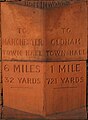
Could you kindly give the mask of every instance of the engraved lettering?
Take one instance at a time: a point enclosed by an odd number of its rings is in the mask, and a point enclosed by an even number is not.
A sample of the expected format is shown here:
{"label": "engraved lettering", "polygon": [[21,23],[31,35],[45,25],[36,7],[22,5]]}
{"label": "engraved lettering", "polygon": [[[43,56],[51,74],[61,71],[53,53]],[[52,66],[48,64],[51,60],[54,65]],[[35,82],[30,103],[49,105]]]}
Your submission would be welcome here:
{"label": "engraved lettering", "polygon": [[65,33],[65,32],[70,33],[71,31],[71,29],[69,28],[62,28],[62,32]]}
{"label": "engraved lettering", "polygon": [[68,84],[66,83],[73,84],[84,82],[84,77],[65,77],[67,78],[63,77],[61,78],[60,78],[63,84]]}
{"label": "engraved lettering", "polygon": [[39,78],[18,78],[19,84],[40,84],[41,82]]}
{"label": "engraved lettering", "polygon": [[51,65],[50,68],[50,72],[53,73],[58,72],[59,73],[63,73],[76,72],[80,72],[80,64],[70,64],[66,65],[62,64],[64,65],[56,65],[58,66]]}
{"label": "engraved lettering", "polygon": [[51,41],[51,45],[57,45],[55,46],[60,45],[67,45],[65,46],[70,45],[80,45],[81,44],[80,40],[81,42],[80,38],[78,39],[52,39]]}
{"label": "engraved lettering", "polygon": [[17,72],[22,73],[20,72],[25,73],[23,72],[29,73],[27,72],[34,73],[39,73],[40,71],[40,66],[38,65],[28,65],[30,66],[26,65],[13,65],[14,72]]}
{"label": "engraved lettering", "polygon": [[5,72],[9,71],[9,66],[8,65],[4,65],[4,71],[7,71]]}

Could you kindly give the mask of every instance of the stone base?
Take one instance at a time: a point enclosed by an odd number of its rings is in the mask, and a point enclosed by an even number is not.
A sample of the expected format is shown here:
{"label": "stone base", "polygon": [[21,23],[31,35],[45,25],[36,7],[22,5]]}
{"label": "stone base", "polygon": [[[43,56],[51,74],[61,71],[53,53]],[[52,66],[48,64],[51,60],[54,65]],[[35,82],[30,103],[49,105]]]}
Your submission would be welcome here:
{"label": "stone base", "polygon": [[45,117],[38,115],[36,115],[28,113],[14,109],[6,107],[4,107],[3,110],[3,117],[1,118],[8,120],[6,119],[10,120],[13,119],[11,120],[16,119],[17,120],[18,119],[22,119],[23,120],[31,118],[31,119],[46,120],[46,119],[50,120],[53,119],[51,120],[65,119],[87,119],[87,111],[86,113],[85,108],[81,108],[81,109],[74,110],[67,112],[56,114],[50,115]]}

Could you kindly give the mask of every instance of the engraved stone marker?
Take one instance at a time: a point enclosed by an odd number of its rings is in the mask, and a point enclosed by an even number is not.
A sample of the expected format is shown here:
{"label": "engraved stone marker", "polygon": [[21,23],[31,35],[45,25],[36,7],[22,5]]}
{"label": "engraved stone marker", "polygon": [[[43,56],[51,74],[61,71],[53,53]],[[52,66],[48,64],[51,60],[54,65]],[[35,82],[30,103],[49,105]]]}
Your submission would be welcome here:
{"label": "engraved stone marker", "polygon": [[81,60],[86,59],[86,57],[87,51],[86,53],[87,44],[86,39],[87,41],[86,29],[87,31],[86,21],[87,17],[86,16],[86,8],[85,4],[81,3],[77,4],[70,5],[69,7],[58,8],[54,9],[46,10],[46,15],[45,19],[46,23],[46,37],[47,41],[46,39],[47,59],[50,60]]}
{"label": "engraved stone marker", "polygon": [[4,101],[4,106],[11,108],[12,108],[26,112],[34,113],[42,115],[43,113],[43,102],[44,96],[43,91],[44,87],[44,83],[43,76],[44,78],[43,64],[41,63],[22,62],[3,62],[3,74],[2,72],[3,78],[3,91],[4,95],[3,97]]}
{"label": "engraved stone marker", "polygon": [[6,3],[2,3],[2,8],[1,6],[2,15],[1,13],[2,19],[2,59],[5,60],[27,60],[50,61],[72,60],[86,60],[87,58],[87,13],[86,4],[82,2],[74,4],[58,8],[42,9],[31,7],[22,6],[14,4]]}
{"label": "engraved stone marker", "polygon": [[[77,3],[72,4],[64,5],[58,7],[52,6],[54,7],[47,6],[47,9],[44,5],[45,3],[36,6],[36,1],[30,1],[33,3],[31,4],[27,1],[29,0],[25,0],[27,4],[23,5],[18,5],[21,3],[17,1],[17,4],[10,3],[6,2],[1,4],[1,12],[2,12],[1,16],[2,44],[2,65],[3,87],[3,118],[47,118],[51,119],[52,118],[56,119],[73,118],[81,118],[86,119],[86,70],[87,48],[87,12],[86,3],[81,1]],[[21,0],[22,4],[24,4],[24,0]]]}
{"label": "engraved stone marker", "polygon": [[72,110],[76,110],[82,108],[80,109],[84,108],[86,111],[86,62],[76,61],[76,62],[74,61],[70,62],[54,62],[46,63],[46,70],[44,70],[49,72],[46,72],[46,76],[45,91],[46,95],[45,100],[46,110],[46,114],[62,112],[68,112]]}
{"label": "engraved stone marker", "polygon": [[[3,95],[4,102],[3,104],[5,109],[3,110],[7,109],[6,113],[5,111],[4,113],[4,117],[7,116],[9,111],[11,117],[11,108],[16,110],[14,111],[23,111],[23,113],[29,113],[28,117],[30,118],[30,113],[43,116],[50,115],[57,113],[58,115],[57,118],[59,118],[59,114],[58,113],[62,113],[66,112],[70,114],[69,112],[73,112],[73,113],[77,110],[83,110],[81,117],[85,118],[86,108],[86,62],[82,61],[78,61],[74,62],[52,62],[48,63],[28,62],[3,62],[3,87],[4,97]],[[80,113],[76,116],[80,117]]]}

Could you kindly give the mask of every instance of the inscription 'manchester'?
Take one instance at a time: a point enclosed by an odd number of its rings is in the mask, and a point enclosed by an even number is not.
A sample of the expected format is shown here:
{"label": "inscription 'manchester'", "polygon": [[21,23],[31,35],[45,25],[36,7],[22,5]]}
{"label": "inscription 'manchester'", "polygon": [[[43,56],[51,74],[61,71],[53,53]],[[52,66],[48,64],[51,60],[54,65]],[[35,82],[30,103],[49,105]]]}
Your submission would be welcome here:
{"label": "inscription 'manchester'", "polygon": [[44,41],[43,40],[39,38],[40,39],[31,39],[21,38],[23,39],[19,38],[21,39],[15,38],[10,38],[6,39],[7,38],[3,39],[3,45],[12,46],[43,46],[44,45]]}

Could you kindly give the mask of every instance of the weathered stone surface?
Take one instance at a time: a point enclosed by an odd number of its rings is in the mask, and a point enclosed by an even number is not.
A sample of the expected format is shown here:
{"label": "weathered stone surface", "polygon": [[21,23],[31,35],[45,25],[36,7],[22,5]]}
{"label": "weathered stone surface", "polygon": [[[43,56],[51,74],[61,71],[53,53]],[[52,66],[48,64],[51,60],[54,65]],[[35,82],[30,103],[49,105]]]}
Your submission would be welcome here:
{"label": "weathered stone surface", "polygon": [[20,110],[26,112],[34,113],[39,114],[43,114],[43,95],[44,97],[43,90],[43,85],[44,87],[43,81],[44,83],[43,78],[44,77],[43,64],[41,63],[25,62],[3,62],[3,69],[2,73],[3,79],[3,105],[8,107]]}
{"label": "weathered stone surface", "polygon": [[12,108],[6,107],[4,107],[3,112],[4,110],[3,114],[3,118],[7,120],[11,119],[11,120],[15,119],[13,120],[18,120],[22,118],[23,119],[32,119],[43,120],[47,120],[45,119],[51,120],[56,119],[54,120],[63,119],[69,119],[73,120],[71,119],[75,120],[73,119],[79,119],[77,120],[82,119],[80,120],[85,119],[87,118],[87,114],[85,113],[85,109],[82,108],[77,110],[72,111],[63,113],[55,114],[47,116],[46,117],[46,118],[42,116],[38,115],[36,115],[32,114],[17,110]]}
{"label": "weathered stone surface", "polygon": [[[43,56],[41,56],[41,52],[43,52],[44,46],[42,44],[44,38],[43,31],[44,33],[43,28],[44,24],[43,23],[43,11],[39,9],[35,9],[22,6],[5,3],[2,3],[2,9],[1,7],[2,15],[2,51],[2,59],[13,60],[11,59],[24,60],[40,60],[44,58],[44,54]],[[9,11],[7,13],[7,15],[5,11]]]}
{"label": "weathered stone surface", "polygon": [[[42,116],[51,115],[57,113],[62,113],[66,112],[70,114],[73,110],[75,113],[75,110],[84,109],[83,116],[85,116],[84,113],[86,114],[86,62],[78,61],[74,61],[76,62],[52,62],[48,63],[38,62],[3,62],[3,73],[2,71],[3,79],[3,90],[4,94],[3,99],[4,100],[3,103],[4,107],[13,108],[14,110],[18,110],[18,114],[21,111],[25,112],[24,113],[24,115],[30,113]],[[4,112],[5,116],[8,116],[10,112],[9,111],[6,115],[6,112]],[[77,119],[79,115],[78,113]],[[30,117],[30,114],[29,116],[26,117]]]}
{"label": "weathered stone surface", "polygon": [[77,60],[86,59],[87,51],[86,52],[87,44],[87,37],[86,32],[87,28],[86,23],[87,25],[87,19],[86,14],[87,16],[86,8],[85,4],[81,3],[82,4],[76,4],[68,6],[70,7],[58,8],[54,9],[46,10],[46,15],[45,19],[46,23],[46,28],[45,26],[47,32],[46,33],[46,42],[47,56],[47,60],[53,60],[51,61],[58,60]]}
{"label": "weathered stone surface", "polygon": [[67,112],[72,110],[76,110],[81,108],[85,108],[85,112],[86,110],[86,63],[82,61],[83,62],[79,61],[77,62],[71,61],[73,62],[51,62],[46,64],[46,75],[45,92],[45,96],[46,94],[45,100],[46,110],[46,114],[50,114],[63,112]]}
{"label": "weathered stone surface", "polygon": [[2,3],[2,8],[1,6],[2,15],[1,13],[2,19],[2,59],[5,60],[24,60],[45,61],[52,61],[73,60],[86,60],[87,58],[87,11],[85,2],[81,2],[79,3],[73,4],[65,7],[46,9],[39,9],[31,7],[27,7],[13,4],[6,3]]}
{"label": "weathered stone surface", "polygon": [[[86,5],[83,1],[79,3],[73,4],[57,8],[45,9],[37,9],[39,8],[21,6],[16,4],[2,3],[1,8],[1,12],[2,22],[1,26],[2,30],[2,57],[3,63],[2,67],[3,87],[3,118],[13,118],[17,119],[22,118],[26,119],[27,118],[37,118],[44,119],[46,118],[51,120],[51,118],[56,119],[84,119],[87,117],[86,114],[86,61],[75,61],[78,60],[87,60],[87,12]],[[57,62],[60,61],[67,61],[76,60],[69,62]],[[20,60],[17,62],[14,60]],[[50,62],[44,62],[46,61],[52,61]],[[2,96],[0,99],[2,100]]]}

